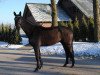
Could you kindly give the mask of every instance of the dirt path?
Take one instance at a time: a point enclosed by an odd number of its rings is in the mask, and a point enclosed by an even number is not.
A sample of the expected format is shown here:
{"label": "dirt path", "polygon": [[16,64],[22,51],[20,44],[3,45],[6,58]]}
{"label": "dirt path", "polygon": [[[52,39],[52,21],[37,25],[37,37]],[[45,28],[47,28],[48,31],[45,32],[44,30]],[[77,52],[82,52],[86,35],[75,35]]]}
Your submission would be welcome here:
{"label": "dirt path", "polygon": [[0,50],[0,75],[100,75],[100,61],[99,57],[98,59],[81,59],[75,58],[76,62],[75,66],[74,68],[64,67],[60,67],[63,65],[65,57],[64,59],[64,57],[54,56],[42,56],[44,63],[43,67],[40,71],[35,73],[33,72],[36,64],[34,57],[34,54],[29,52],[28,48],[21,48],[23,49],[15,50]]}

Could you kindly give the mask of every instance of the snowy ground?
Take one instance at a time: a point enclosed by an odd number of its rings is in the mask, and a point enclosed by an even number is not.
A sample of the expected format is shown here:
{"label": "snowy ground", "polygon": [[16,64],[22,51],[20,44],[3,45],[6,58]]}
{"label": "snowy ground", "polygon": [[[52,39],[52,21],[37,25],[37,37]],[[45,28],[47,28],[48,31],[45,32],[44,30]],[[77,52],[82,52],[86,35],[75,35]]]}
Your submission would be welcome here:
{"label": "snowy ground", "polygon": [[7,42],[0,42],[0,49],[9,49],[7,50],[11,49],[15,49],[14,50],[22,47],[27,44],[28,44],[28,39],[26,38],[22,38],[22,44],[19,45],[11,44],[9,46]]}
{"label": "snowy ground", "polygon": [[[99,43],[95,43],[83,42],[75,42],[73,43],[73,47],[75,54],[75,55],[82,56],[91,56],[95,57],[99,56],[100,58],[100,41]],[[63,55],[64,53],[63,47],[62,47],[60,43],[58,43],[56,44],[51,46],[41,47],[41,53],[46,54],[52,54]],[[21,45],[13,45],[13,44],[8,46],[7,48],[8,43],[4,42],[0,42],[0,49],[5,49],[9,50],[10,49],[14,50],[22,47],[27,44],[28,44],[28,39],[26,38],[22,38],[23,40]],[[31,51],[30,49],[30,52],[34,52],[33,48]]]}

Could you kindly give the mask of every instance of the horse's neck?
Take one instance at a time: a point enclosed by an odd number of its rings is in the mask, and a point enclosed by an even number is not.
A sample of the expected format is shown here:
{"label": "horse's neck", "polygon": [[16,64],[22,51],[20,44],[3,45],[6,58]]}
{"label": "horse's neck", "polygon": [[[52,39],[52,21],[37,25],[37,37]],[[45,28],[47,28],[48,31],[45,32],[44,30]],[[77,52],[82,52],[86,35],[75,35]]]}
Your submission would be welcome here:
{"label": "horse's neck", "polygon": [[31,37],[33,32],[34,28],[33,26],[24,20],[23,21],[21,25],[21,27],[28,37],[29,39]]}

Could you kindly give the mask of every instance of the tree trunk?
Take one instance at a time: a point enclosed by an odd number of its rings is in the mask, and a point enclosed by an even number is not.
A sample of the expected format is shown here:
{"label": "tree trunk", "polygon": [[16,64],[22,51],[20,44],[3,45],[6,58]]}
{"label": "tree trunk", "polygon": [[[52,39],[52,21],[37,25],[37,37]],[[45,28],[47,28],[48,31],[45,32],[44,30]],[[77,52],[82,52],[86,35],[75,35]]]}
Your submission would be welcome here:
{"label": "tree trunk", "polygon": [[58,26],[57,15],[57,9],[56,4],[56,0],[51,0],[51,4],[52,12],[52,26]]}
{"label": "tree trunk", "polygon": [[95,42],[96,42],[100,41],[100,25],[99,22],[100,24],[99,20],[100,22],[99,17],[99,4],[98,0],[93,0],[93,7],[94,19],[94,38]]}

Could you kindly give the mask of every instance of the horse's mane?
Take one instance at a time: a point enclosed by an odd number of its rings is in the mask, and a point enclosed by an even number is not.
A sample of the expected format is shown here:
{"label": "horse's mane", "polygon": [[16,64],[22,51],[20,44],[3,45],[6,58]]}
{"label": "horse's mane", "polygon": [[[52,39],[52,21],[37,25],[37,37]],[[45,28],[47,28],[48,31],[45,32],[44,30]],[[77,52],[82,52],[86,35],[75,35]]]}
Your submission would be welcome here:
{"label": "horse's mane", "polygon": [[64,26],[55,26],[47,27],[39,26],[40,25],[36,26],[38,28],[42,30],[49,30],[58,29],[62,28],[69,29],[68,27]]}
{"label": "horse's mane", "polygon": [[43,27],[39,22],[38,24],[35,20],[33,24],[31,21],[30,21],[22,17],[24,21],[26,21],[31,25],[32,25],[33,28],[37,28],[43,30],[51,30],[59,28],[64,28],[68,29],[68,27],[64,26],[55,26],[47,27]]}

